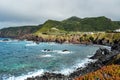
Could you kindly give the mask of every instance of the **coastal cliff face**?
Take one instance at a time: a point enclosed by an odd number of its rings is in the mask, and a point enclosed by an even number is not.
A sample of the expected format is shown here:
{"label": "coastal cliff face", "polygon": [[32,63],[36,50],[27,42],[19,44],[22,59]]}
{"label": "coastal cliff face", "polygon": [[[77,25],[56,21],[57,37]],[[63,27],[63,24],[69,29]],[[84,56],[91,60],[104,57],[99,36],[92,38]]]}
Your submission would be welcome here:
{"label": "coastal cliff face", "polygon": [[13,27],[5,28],[0,30],[0,37],[7,37],[14,38],[20,36],[22,36],[26,34],[32,34],[39,29],[39,26],[22,26],[20,27]]}
{"label": "coastal cliff face", "polygon": [[[53,34],[48,35],[44,34],[38,35],[40,36],[33,34],[35,35],[31,34],[18,37],[18,39],[23,40],[25,39],[30,41],[41,42],[51,42],[62,43],[66,43],[81,44],[87,44],[85,45],[90,44],[96,44],[101,45],[112,46],[112,45],[115,40],[115,43],[120,41],[120,33],[96,33],[96,32],[91,34],[87,33],[76,33],[62,34],[58,34],[60,35],[56,34],[52,35]],[[116,48],[117,44],[116,46],[111,47],[113,48]]]}

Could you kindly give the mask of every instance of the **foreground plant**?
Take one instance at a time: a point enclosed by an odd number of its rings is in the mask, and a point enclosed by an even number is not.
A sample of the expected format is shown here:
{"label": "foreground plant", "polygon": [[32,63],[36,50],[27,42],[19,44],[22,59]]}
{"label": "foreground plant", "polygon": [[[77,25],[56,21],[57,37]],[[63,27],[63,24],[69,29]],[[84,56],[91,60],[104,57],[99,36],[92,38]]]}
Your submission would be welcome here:
{"label": "foreground plant", "polygon": [[83,76],[78,77],[80,78],[75,78],[75,80],[120,80],[120,65],[108,65],[110,66],[105,66],[101,68],[101,69],[94,72],[89,73]]}

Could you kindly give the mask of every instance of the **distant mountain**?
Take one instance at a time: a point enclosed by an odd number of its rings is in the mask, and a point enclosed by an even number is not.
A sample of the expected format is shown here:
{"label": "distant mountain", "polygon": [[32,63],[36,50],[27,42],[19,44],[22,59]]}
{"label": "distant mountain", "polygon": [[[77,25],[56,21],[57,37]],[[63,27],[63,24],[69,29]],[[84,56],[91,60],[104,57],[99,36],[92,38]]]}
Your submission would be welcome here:
{"label": "distant mountain", "polygon": [[22,26],[20,27],[14,27],[4,28],[0,30],[0,37],[12,37],[12,38],[20,36],[27,34],[31,34],[35,32],[39,29],[40,26]]}
{"label": "distant mountain", "polygon": [[53,29],[54,28],[60,31],[80,31],[84,32],[95,31],[105,31],[119,29],[120,27],[120,22],[118,21],[113,21],[110,19],[103,16],[99,17],[84,18],[82,19],[74,16],[72,17],[71,17],[65,20],[61,21],[49,20],[45,22],[37,32],[37,33],[42,32],[53,32],[52,28]]}

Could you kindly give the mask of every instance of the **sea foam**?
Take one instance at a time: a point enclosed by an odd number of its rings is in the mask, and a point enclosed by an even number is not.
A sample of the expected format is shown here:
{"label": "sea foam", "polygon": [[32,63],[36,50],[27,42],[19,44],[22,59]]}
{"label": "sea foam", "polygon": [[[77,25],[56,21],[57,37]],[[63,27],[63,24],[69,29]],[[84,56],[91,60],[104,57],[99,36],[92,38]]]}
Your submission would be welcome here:
{"label": "sea foam", "polygon": [[93,60],[86,58],[84,59],[79,63],[79,62],[75,64],[76,65],[69,67],[71,68],[64,68],[60,71],[54,71],[54,73],[60,73],[66,75],[68,75],[76,70],[76,69],[81,67],[82,68],[86,67],[86,63],[87,64],[91,62],[95,62],[97,60]]}
{"label": "sea foam", "polygon": [[[80,62],[81,63],[76,63],[75,65],[70,67],[71,68],[64,68],[59,71],[55,71],[52,73],[60,73],[66,75],[68,75],[76,70],[77,68],[82,67],[82,68],[86,66],[84,65],[87,64],[91,62],[95,62],[97,60],[93,60],[86,58],[85,59]],[[6,79],[2,79],[5,80],[24,80],[30,77],[40,76],[44,74],[45,70],[42,69],[37,71],[31,72],[30,72],[26,75],[22,75],[17,77],[13,76]],[[46,55],[46,57],[49,57],[51,55]],[[48,70],[47,72],[49,72]]]}
{"label": "sea foam", "polygon": [[5,78],[2,80],[24,80],[28,78],[29,77],[41,76],[44,72],[44,70],[42,69],[34,72],[30,72],[26,75],[22,75],[17,77],[13,76],[6,79]]}
{"label": "sea foam", "polygon": [[56,50],[48,50],[50,51],[45,50],[41,50],[41,52],[51,52],[61,54],[67,54],[72,53],[72,51],[68,51]]}
{"label": "sea foam", "polygon": [[34,43],[28,43],[30,44],[26,44],[26,46],[36,46],[38,44]]}
{"label": "sea foam", "polygon": [[46,58],[47,57],[54,57],[52,55],[48,54],[44,55],[40,55],[40,57]]}

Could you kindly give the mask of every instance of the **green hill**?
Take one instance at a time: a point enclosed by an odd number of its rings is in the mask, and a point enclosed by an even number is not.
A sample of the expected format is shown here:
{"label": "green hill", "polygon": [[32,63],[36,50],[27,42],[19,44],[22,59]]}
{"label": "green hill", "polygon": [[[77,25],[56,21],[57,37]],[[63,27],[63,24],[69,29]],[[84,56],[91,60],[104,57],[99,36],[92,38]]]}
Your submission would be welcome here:
{"label": "green hill", "polygon": [[99,17],[95,17],[85,18],[81,19],[83,18],[79,18],[75,16],[71,17],[62,21],[50,20],[46,21],[44,24],[36,26],[29,26],[13,27],[5,28],[0,30],[0,37],[16,37],[21,36],[27,34],[35,34],[39,35],[37,34],[42,33],[48,34],[49,33],[52,34],[50,33],[56,34],[68,32],[84,32],[99,31],[109,31],[113,30],[112,31],[120,28],[120,21],[113,21],[110,19],[103,16]]}
{"label": "green hill", "polygon": [[103,31],[114,30],[120,28],[120,22],[118,21],[113,21],[110,19],[103,16],[99,17],[84,18],[82,19],[74,16],[72,17],[71,17],[65,20],[61,21],[49,20],[45,22],[37,32],[37,33],[42,32],[42,33],[45,32],[53,32],[52,28],[53,30],[53,28],[57,30],[57,32],[60,31],[79,31],[83,32],[98,31]]}
{"label": "green hill", "polygon": [[0,30],[0,37],[16,37],[21,36],[27,34],[31,34],[35,32],[39,29],[39,26],[22,26],[18,27],[14,27],[4,28]]}
{"label": "green hill", "polygon": [[61,22],[53,20],[49,20],[47,21],[42,25],[44,26],[40,26],[42,27],[38,30],[41,32],[48,32],[52,30],[52,28],[55,28],[62,29],[60,28]]}

